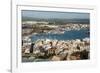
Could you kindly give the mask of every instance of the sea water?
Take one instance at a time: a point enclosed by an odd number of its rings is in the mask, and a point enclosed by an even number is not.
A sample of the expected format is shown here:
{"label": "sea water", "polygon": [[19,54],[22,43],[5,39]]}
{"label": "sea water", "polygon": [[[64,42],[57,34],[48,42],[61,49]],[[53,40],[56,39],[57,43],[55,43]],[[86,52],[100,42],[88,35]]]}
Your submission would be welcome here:
{"label": "sea water", "polygon": [[88,32],[90,31],[87,29],[80,29],[82,30],[77,30],[65,31],[65,32],[61,34],[57,34],[47,33],[41,33],[36,35],[32,35],[30,38],[33,40],[31,41],[35,41],[41,39],[50,39],[54,40],[52,39],[61,40],[69,40],[82,39],[88,37],[89,39],[90,36]]}

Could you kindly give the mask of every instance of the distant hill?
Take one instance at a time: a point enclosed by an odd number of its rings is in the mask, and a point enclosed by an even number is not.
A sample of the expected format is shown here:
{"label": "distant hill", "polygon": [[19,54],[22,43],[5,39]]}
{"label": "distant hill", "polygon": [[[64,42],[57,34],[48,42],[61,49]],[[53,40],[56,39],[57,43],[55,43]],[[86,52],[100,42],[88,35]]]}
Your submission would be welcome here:
{"label": "distant hill", "polygon": [[50,23],[54,22],[60,24],[69,23],[73,23],[77,24],[75,23],[86,24],[90,24],[90,20],[88,19],[60,19],[58,18],[59,19],[55,18],[50,19],[52,18],[48,19],[38,18],[26,17],[22,17],[22,21],[43,21],[52,22]]}

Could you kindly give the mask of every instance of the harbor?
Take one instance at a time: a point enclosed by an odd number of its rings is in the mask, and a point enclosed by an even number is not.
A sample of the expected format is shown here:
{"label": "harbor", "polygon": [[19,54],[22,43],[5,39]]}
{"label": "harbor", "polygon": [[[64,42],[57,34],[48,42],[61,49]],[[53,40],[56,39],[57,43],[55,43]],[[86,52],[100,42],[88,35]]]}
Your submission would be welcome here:
{"label": "harbor", "polygon": [[[23,29],[22,36],[23,34],[22,41],[22,62],[39,62],[44,61],[42,62],[47,61],[57,61],[74,60],[79,60],[90,59],[90,38],[89,38],[90,36],[88,32],[89,32],[89,24],[71,24],[61,25],[63,26],[59,25],[54,26],[56,25],[54,25],[52,26],[47,23],[46,24],[42,23],[38,25],[38,26],[33,23],[33,24],[28,25],[28,26],[29,27],[25,28],[26,26],[27,25],[23,24]],[[26,31],[27,30],[27,33]]]}
{"label": "harbor", "polygon": [[22,61],[23,63],[30,62],[42,62],[59,61],[66,61],[83,60],[89,60],[90,58],[90,15],[89,13],[67,12],[46,11],[22,10],[22,20],[21,24],[22,34],[21,39],[22,37],[21,43],[22,41],[21,47]]}

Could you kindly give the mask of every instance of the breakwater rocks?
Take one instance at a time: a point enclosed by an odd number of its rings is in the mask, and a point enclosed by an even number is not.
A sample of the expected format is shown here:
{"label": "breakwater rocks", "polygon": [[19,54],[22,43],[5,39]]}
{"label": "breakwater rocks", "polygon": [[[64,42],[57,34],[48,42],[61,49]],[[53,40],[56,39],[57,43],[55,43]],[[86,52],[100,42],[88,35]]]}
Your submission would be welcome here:
{"label": "breakwater rocks", "polygon": [[27,63],[28,61],[29,63],[31,58],[31,62],[38,61],[40,60],[41,61],[57,61],[72,60],[79,60],[88,59],[90,58],[89,53],[90,55],[90,40],[89,38],[85,38],[81,40],[80,39],[72,40],[63,40],[65,41],[61,40],[61,41],[56,40],[44,39],[46,40],[40,39],[42,40],[38,40],[35,42],[27,44],[29,43],[25,44],[27,45],[24,44],[22,48],[22,57],[23,61],[27,60]]}

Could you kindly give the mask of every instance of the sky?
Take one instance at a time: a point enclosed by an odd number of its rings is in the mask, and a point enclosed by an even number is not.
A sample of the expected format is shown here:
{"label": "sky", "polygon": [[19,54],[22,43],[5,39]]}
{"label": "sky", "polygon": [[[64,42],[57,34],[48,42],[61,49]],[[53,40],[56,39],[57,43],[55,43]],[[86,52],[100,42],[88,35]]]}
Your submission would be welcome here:
{"label": "sky", "polygon": [[41,11],[27,10],[22,10],[22,17],[26,17],[37,18],[49,19],[52,18],[65,19],[89,19],[90,18],[90,14],[88,13],[81,13],[77,12],[79,13],[73,12],[62,12],[48,11]]}

